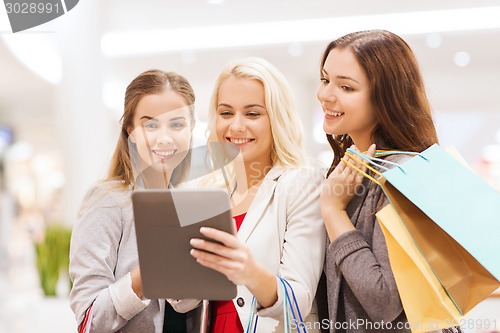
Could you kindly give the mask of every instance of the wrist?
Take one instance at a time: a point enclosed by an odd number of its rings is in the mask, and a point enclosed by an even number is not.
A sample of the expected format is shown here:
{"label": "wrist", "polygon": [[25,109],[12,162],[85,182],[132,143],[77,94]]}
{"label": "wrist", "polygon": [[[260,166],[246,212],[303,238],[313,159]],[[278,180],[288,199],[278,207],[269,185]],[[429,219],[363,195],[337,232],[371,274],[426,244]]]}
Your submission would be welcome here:
{"label": "wrist", "polygon": [[333,241],[341,235],[345,233],[350,231],[355,230],[355,228],[352,223],[346,211],[344,210],[332,210],[323,215],[323,219],[330,241]]}
{"label": "wrist", "polygon": [[324,220],[332,218],[336,219],[339,217],[347,216],[347,213],[345,208],[340,206],[334,205],[322,205],[321,208],[321,213]]}
{"label": "wrist", "polygon": [[132,289],[137,296],[138,298],[142,299],[143,297],[142,282],[140,276],[140,272],[136,269],[130,273],[131,279]]}

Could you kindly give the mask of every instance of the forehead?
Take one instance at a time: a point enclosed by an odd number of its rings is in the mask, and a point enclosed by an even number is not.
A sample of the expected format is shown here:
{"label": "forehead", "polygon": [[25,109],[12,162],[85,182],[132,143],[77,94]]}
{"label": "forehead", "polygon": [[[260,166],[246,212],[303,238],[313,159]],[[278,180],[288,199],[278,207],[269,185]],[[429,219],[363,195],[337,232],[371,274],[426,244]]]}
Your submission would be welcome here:
{"label": "forehead", "polygon": [[264,88],[261,82],[255,79],[229,77],[222,82],[219,88],[218,95],[218,104],[224,103],[232,105],[235,104],[257,104],[265,105],[265,95]]}
{"label": "forehead", "polygon": [[360,79],[362,78],[366,78],[366,74],[356,58],[354,54],[350,48],[335,48],[330,51],[327,57],[323,68],[329,76],[347,76]]}
{"label": "forehead", "polygon": [[180,115],[189,115],[189,111],[188,104],[182,96],[175,92],[168,90],[166,90],[158,94],[151,94],[143,96],[138,103],[135,110],[135,119],[139,119],[145,116],[154,118],[169,117],[167,118]]}

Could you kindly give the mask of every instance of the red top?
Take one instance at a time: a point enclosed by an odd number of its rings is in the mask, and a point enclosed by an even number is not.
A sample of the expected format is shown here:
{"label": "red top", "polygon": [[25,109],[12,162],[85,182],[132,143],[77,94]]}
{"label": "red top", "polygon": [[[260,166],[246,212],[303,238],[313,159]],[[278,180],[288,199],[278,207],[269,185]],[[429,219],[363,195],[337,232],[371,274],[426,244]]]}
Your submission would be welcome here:
{"label": "red top", "polygon": [[[243,328],[239,319],[239,317],[235,307],[233,301],[214,301],[212,309],[212,318],[211,333],[244,333]],[[235,216],[234,217],[236,223],[237,231],[242,224],[245,217],[246,213]]]}

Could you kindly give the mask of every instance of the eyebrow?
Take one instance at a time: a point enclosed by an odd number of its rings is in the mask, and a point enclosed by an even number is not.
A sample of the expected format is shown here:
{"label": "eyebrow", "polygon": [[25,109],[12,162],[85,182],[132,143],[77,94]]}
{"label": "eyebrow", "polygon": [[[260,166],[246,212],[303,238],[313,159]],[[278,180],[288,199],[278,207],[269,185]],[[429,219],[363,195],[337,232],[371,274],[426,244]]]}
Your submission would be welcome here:
{"label": "eyebrow", "polygon": [[[259,104],[248,104],[250,105],[245,105],[244,108],[245,109],[256,107],[258,107],[264,109],[265,109],[265,107]],[[231,105],[223,103],[221,103],[217,106],[219,107],[223,107],[234,108]]]}
{"label": "eyebrow", "polygon": [[[337,75],[336,78],[341,79],[350,80],[355,82],[359,84],[360,84],[360,82],[356,80],[351,77],[342,75]],[[324,68],[321,71],[323,75],[327,75],[328,77],[328,74]]]}
{"label": "eyebrow", "polygon": [[[157,121],[159,120],[155,117],[147,116],[143,116],[139,119],[141,120],[144,119]],[[173,121],[185,119],[183,120],[187,119],[183,116],[178,116],[180,117],[175,117],[168,120],[172,122]]]}

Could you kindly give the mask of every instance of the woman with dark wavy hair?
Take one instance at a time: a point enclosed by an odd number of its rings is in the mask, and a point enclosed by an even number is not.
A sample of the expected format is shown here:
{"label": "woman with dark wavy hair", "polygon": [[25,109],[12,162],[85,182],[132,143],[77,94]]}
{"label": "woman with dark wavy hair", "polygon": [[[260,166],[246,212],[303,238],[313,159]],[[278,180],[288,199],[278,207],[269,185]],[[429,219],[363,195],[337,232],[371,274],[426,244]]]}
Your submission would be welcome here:
{"label": "woman with dark wavy hair", "polygon": [[[324,51],[320,69],[320,85],[316,94],[324,112],[324,129],[334,153],[334,157],[321,194],[321,209],[328,236],[325,269],[327,284],[328,312],[331,325],[329,332],[410,332],[408,323],[390,265],[384,236],[374,214],[388,202],[380,187],[374,184],[340,160],[344,156],[350,163],[357,164],[344,154],[349,146],[372,155],[376,149],[383,149],[421,152],[438,141],[421,73],[414,54],[409,46],[401,37],[385,30],[372,30],[351,33],[331,42]],[[409,157],[394,155],[385,158],[393,162],[400,163]]]}

